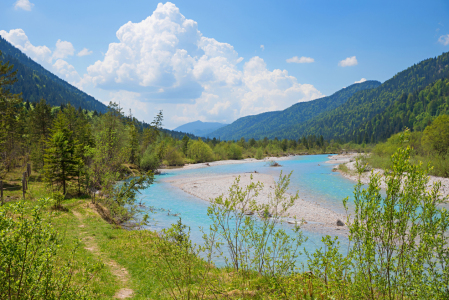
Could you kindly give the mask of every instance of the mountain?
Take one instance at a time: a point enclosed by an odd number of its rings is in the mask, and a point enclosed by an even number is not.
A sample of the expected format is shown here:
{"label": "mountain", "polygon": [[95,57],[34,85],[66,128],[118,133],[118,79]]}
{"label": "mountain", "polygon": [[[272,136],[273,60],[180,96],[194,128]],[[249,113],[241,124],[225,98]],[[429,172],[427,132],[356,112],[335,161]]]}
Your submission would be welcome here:
{"label": "mountain", "polygon": [[438,116],[444,114],[449,114],[449,78],[440,79],[424,88],[409,94],[403,94],[384,110],[382,113],[378,114],[368,121],[362,124],[356,131],[355,136],[363,137],[362,142],[372,143],[386,140],[392,135],[402,131],[406,127],[413,131],[422,131],[428,125]]}
{"label": "mountain", "polygon": [[[311,101],[298,103],[282,111],[268,112],[256,115],[244,117],[240,118],[231,124],[221,128],[209,134],[208,137],[219,137],[224,140],[238,140],[240,137],[262,139],[266,136],[274,139],[273,132],[282,132],[294,125],[303,123],[324,112],[332,110],[346,102],[351,96],[360,91],[372,89],[382,85],[377,81],[364,81],[366,82],[354,84],[348,87],[338,91],[330,96],[321,98]],[[277,134],[279,138],[286,135],[287,131],[282,134]],[[294,137],[295,140],[300,137]]]}
{"label": "mountain", "polygon": [[180,126],[174,129],[174,131],[177,131],[189,133],[193,134],[197,136],[206,136],[211,132],[220,128],[227,125],[228,124],[224,124],[215,122],[203,122],[198,120],[198,121],[188,123]]}
{"label": "mountain", "polygon": [[22,92],[23,99],[32,102],[37,102],[44,97],[45,101],[53,106],[70,103],[75,107],[103,113],[107,112],[107,106],[53,74],[31,59],[0,36],[0,51],[2,52],[0,60],[7,61],[14,66],[14,70],[17,70],[17,81],[10,90],[13,94]]}
{"label": "mountain", "polygon": [[[376,88],[357,92],[350,97],[345,103],[332,110],[324,112],[305,122],[288,127],[282,130],[274,130],[267,134],[268,138],[298,138],[302,136],[315,135],[322,135],[326,139],[336,139],[344,141],[354,141],[358,143],[375,141],[374,137],[368,136],[359,128],[364,124],[368,122],[376,116],[382,113],[391,105],[397,101],[403,101],[403,94],[408,94],[416,92],[441,79],[448,77],[449,73],[449,51],[437,57],[428,59],[414,65],[399,73]],[[372,126],[381,126],[378,124],[372,124]]]}

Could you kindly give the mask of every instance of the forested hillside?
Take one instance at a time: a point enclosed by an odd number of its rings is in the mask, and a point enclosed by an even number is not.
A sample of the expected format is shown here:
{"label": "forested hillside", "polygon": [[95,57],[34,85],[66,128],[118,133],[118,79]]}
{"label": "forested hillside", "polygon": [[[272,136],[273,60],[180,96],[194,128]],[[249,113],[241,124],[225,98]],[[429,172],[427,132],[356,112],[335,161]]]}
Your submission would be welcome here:
{"label": "forested hillside", "polygon": [[397,100],[401,99],[402,95],[412,93],[421,89],[449,75],[449,53],[444,53],[438,57],[425,60],[399,73],[384,83],[376,89],[361,91],[351,97],[347,102],[333,110],[323,113],[312,119],[306,122],[286,128],[285,130],[274,131],[268,135],[268,138],[291,138],[310,135],[310,134],[321,135],[326,139],[339,139],[347,141],[351,140],[360,143],[366,140],[371,140],[371,137],[362,135],[357,129],[365,122],[369,121],[376,115],[384,112],[384,110]]}
{"label": "forested hillside", "polygon": [[449,114],[449,79],[445,78],[439,80],[420,90],[413,93],[403,94],[389,106],[384,112],[377,115],[373,118],[359,127],[356,132],[355,136],[361,136],[364,143],[373,143],[385,140],[394,134],[403,131],[406,127],[413,131],[423,131],[427,126],[431,124],[434,119],[440,115]]}
{"label": "forested hillside", "polygon": [[37,102],[41,99],[45,99],[47,103],[53,106],[70,103],[75,107],[105,113],[108,107],[91,96],[90,96],[53,74],[31,59],[0,36],[0,52],[1,50],[0,60],[14,65],[14,70],[17,70],[17,82],[11,88],[11,93],[22,93],[24,101]]}
{"label": "forested hillside", "polygon": [[[266,135],[270,138],[277,137],[270,134],[274,131],[283,131],[293,125],[302,123],[322,113],[336,108],[344,103],[355,93],[363,90],[372,89],[378,87],[381,83],[377,81],[367,81],[362,83],[354,84],[335,93],[330,96],[307,102],[298,103],[282,111],[270,112],[241,118],[229,125],[213,132],[208,136],[229,140],[236,140],[242,137],[249,138],[263,139]],[[300,138],[295,136],[290,136],[290,140]]]}

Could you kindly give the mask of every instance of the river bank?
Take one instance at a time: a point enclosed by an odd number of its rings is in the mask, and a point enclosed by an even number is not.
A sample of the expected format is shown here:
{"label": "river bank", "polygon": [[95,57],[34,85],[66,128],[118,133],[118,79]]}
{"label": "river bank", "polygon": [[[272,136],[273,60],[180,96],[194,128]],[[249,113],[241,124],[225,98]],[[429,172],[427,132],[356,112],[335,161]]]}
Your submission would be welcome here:
{"label": "river bank", "polygon": [[225,160],[202,163],[189,164],[179,167],[162,168],[157,170],[159,172],[171,172],[181,170],[188,170],[195,169],[204,168],[223,165],[238,164],[247,163],[266,162],[268,163],[272,161],[281,161],[291,159],[295,155],[276,157],[267,157],[263,159],[259,160],[254,158],[250,158],[239,160]]}
{"label": "river bank", "polygon": [[[356,164],[356,159],[362,154],[344,154],[342,155],[337,155],[329,156],[329,160],[325,163],[336,164],[335,168],[342,176],[355,182],[357,182],[359,178],[357,171]],[[447,178],[429,175],[428,190],[430,191],[432,186],[436,183],[441,182],[440,194],[443,197],[449,198],[449,178]],[[387,185],[385,181],[384,170],[374,168],[367,172],[365,172],[361,175],[360,179],[363,184],[368,184],[370,180],[371,172],[375,174],[379,174],[381,177],[380,184],[381,182],[381,188],[386,189]],[[343,171],[339,166],[341,164],[345,165],[347,171]]]}
{"label": "river bank", "polygon": [[[186,178],[181,178],[166,180],[170,184],[193,196],[206,201],[217,198],[221,195],[226,198],[229,194],[229,189],[233,184],[237,177],[240,176],[240,181],[239,186],[244,187],[248,185],[252,182],[260,182],[264,185],[259,194],[254,200],[259,204],[266,204],[273,197],[275,189],[275,179],[271,175],[259,173],[240,173],[242,174],[222,175],[193,176]],[[287,210],[287,213],[283,216],[292,223],[295,219],[298,221],[304,221],[303,228],[309,231],[314,231],[322,233],[334,233],[340,235],[347,235],[347,226],[337,226],[338,219],[346,223],[346,216],[324,207],[317,203],[310,202],[299,198],[295,202],[293,206]]]}

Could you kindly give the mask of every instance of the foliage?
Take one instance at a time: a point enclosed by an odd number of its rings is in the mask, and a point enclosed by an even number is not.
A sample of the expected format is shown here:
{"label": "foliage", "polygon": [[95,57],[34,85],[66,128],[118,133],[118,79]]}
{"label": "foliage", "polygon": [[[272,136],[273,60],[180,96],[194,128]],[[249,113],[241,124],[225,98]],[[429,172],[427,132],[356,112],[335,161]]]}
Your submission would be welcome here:
{"label": "foliage", "polygon": [[434,120],[431,125],[427,126],[423,133],[422,139],[422,143],[424,146],[432,151],[434,151],[439,155],[447,155],[449,148],[449,115],[441,115]]}
{"label": "foliage", "polygon": [[154,149],[149,147],[144,153],[142,157],[140,162],[140,166],[143,170],[147,171],[151,170],[155,170],[159,167],[160,163],[159,157],[155,151],[154,153]]}
{"label": "foliage", "polygon": [[449,80],[447,79],[440,79],[430,84],[424,88],[416,90],[408,94],[404,93],[390,105],[381,113],[368,120],[359,127],[356,135],[360,135],[365,142],[373,142],[384,141],[393,134],[398,133],[408,128],[412,131],[423,131],[434,119],[440,115],[448,114],[449,96]]}
{"label": "foliage", "polygon": [[[229,196],[225,198],[221,196],[213,200],[208,209],[208,215],[212,222],[210,230],[214,233],[213,237],[217,236],[218,242],[207,240],[211,247],[215,244],[218,249],[223,242],[228,251],[224,256],[227,265],[236,271],[246,272],[254,271],[262,275],[271,277],[275,279],[292,274],[299,251],[299,247],[305,239],[300,230],[299,226],[295,226],[292,237],[283,229],[276,226],[282,222],[282,217],[286,215],[287,210],[293,205],[298,196],[287,196],[286,193],[290,180],[291,173],[285,176],[281,174],[274,192],[267,203],[259,204],[254,200],[263,186],[260,182],[251,184],[245,187],[239,187],[240,177],[237,178],[229,190]],[[261,220],[247,214],[253,212],[261,215]]]}
{"label": "foliage", "polygon": [[212,161],[213,159],[213,154],[212,150],[209,145],[205,143],[199,138],[198,140],[194,141],[195,140],[190,140],[188,146],[187,156],[192,159],[196,162],[203,162]]}
{"label": "foliage", "polygon": [[45,166],[44,168],[45,178],[52,187],[55,184],[62,187],[64,196],[66,194],[67,186],[67,182],[71,180],[78,175],[77,168],[81,161],[80,159],[76,157],[75,149],[77,141],[72,138],[73,132],[69,129],[67,119],[63,113],[59,113],[55,121],[51,136],[48,141],[44,157]]}
{"label": "foliage", "polygon": [[204,249],[197,245],[192,243],[190,239],[190,228],[183,224],[180,218],[177,223],[172,224],[170,228],[162,230],[160,237],[156,242],[155,249],[156,249],[154,261],[158,264],[157,275],[163,285],[172,299],[210,299],[211,284],[210,272],[212,268],[211,260],[212,256],[209,254],[205,261],[199,259],[200,255]]}
{"label": "foliage", "polygon": [[[8,63],[10,62],[4,62],[0,60],[0,175],[5,168],[7,172],[13,167],[15,160],[19,154],[20,130],[19,122],[18,122],[17,117],[19,113],[19,104],[22,100],[19,94],[11,94],[9,87],[17,81],[16,76],[17,71],[13,71],[13,66]],[[2,54],[0,50],[0,59]]]}
{"label": "foliage", "polygon": [[138,193],[152,184],[154,180],[154,175],[150,170],[148,173],[126,180],[104,191],[107,196],[100,201],[109,208],[110,217],[118,224],[130,219],[136,211],[134,205],[136,201],[136,197]]}
{"label": "foliage", "polygon": [[[412,149],[408,146],[399,148],[391,157],[390,171],[385,174],[386,195],[382,196],[380,184],[381,178],[378,173],[372,173],[368,187],[364,189],[360,179],[354,189],[354,216],[348,216],[349,238],[351,244],[346,258],[337,251],[338,245],[328,237],[324,240],[326,247],[325,251],[320,250],[309,257],[309,266],[322,280],[328,290],[328,294],[343,298],[366,299],[442,299],[448,296],[449,270],[449,252],[448,246],[449,213],[442,205],[447,199],[440,196],[441,183],[435,183],[428,189],[429,178],[422,164],[412,164],[410,155]],[[365,166],[358,163],[359,176],[363,173]],[[401,135],[402,142],[407,140],[407,133]],[[347,198],[344,203],[347,210]]]}
{"label": "foliage", "polygon": [[242,147],[234,143],[232,144],[231,144],[228,150],[228,158],[232,159],[236,159],[237,160],[242,158]]}
{"label": "foliage", "polygon": [[[36,206],[32,208],[32,212],[28,213],[23,202],[19,202],[9,207],[0,207],[0,299],[87,299],[87,284],[96,268],[80,269],[74,258],[76,247],[73,249],[71,258],[66,262],[59,261],[59,255],[61,244],[60,237],[44,216],[45,213],[43,207],[48,200],[40,200]],[[81,283],[75,284],[74,279],[75,273],[83,272]]]}

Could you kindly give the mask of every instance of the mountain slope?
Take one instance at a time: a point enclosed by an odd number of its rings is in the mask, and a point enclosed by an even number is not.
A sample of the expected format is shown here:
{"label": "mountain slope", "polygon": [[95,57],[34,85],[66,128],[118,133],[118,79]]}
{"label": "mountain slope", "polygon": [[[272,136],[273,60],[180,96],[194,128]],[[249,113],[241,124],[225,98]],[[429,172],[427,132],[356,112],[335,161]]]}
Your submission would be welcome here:
{"label": "mountain slope", "polygon": [[402,131],[406,127],[413,131],[421,131],[438,116],[444,114],[449,114],[449,78],[437,80],[437,81],[418,91],[408,94],[403,94],[397,99],[381,113],[376,115],[370,120],[362,124],[356,131],[355,136],[363,137],[361,142],[372,143],[380,141],[384,141],[392,135]]}
{"label": "mountain slope", "polygon": [[297,124],[302,123],[322,113],[333,109],[343,104],[354,94],[362,90],[377,88],[381,83],[377,81],[367,81],[362,83],[354,84],[335,93],[330,96],[321,98],[311,101],[298,103],[282,111],[270,112],[257,115],[244,117],[237,120],[231,124],[215,131],[208,135],[211,137],[219,137],[224,140],[239,139],[242,137],[261,139],[267,136],[274,139],[274,136],[268,136],[274,131],[282,131],[291,126]]}
{"label": "mountain slope", "polygon": [[205,136],[209,133],[222,127],[228,125],[220,123],[216,122],[203,122],[198,120],[198,121],[187,123],[178,127],[173,130],[177,131],[189,133],[193,134],[197,136]]}
{"label": "mountain slope", "polygon": [[24,101],[36,102],[43,98],[52,106],[58,106],[62,104],[66,104],[70,102],[76,108],[80,107],[84,109],[105,113],[107,110],[107,106],[56,76],[31,59],[0,36],[0,50],[2,53],[0,60],[8,61],[14,66],[14,70],[17,70],[17,81],[11,89],[11,93],[22,93]]}
{"label": "mountain slope", "polygon": [[449,75],[449,53],[444,53],[438,57],[425,60],[397,74],[377,88],[370,90],[361,91],[353,95],[347,102],[333,110],[325,112],[303,123],[291,126],[282,131],[272,131],[268,137],[274,138],[276,136],[280,138],[297,138],[302,136],[315,135],[322,135],[326,139],[339,139],[348,141],[352,140],[357,142],[361,142],[365,139],[357,129],[362,124],[368,121],[378,114],[381,113],[404,93],[408,94],[423,88],[432,83]]}

